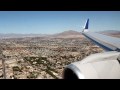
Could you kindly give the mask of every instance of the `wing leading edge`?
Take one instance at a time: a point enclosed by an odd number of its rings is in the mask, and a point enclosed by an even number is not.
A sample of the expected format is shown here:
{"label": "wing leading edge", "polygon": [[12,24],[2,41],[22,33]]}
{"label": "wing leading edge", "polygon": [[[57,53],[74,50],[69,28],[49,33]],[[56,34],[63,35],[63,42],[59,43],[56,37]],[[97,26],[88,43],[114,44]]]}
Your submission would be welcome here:
{"label": "wing leading edge", "polygon": [[88,19],[82,32],[82,34],[90,40],[94,42],[96,44],[104,49],[104,50],[109,51],[116,51],[120,52],[120,39],[118,38],[113,37],[105,35],[104,35],[97,33],[92,32],[88,32],[89,20],[90,19]]}

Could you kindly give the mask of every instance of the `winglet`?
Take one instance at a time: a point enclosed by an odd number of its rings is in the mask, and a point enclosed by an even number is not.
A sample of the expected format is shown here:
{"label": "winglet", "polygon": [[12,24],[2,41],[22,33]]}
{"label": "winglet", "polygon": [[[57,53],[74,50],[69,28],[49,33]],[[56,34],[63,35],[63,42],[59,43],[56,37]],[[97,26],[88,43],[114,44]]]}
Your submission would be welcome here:
{"label": "winglet", "polygon": [[82,32],[88,32],[89,22],[89,18],[88,18],[85,24],[84,28]]}

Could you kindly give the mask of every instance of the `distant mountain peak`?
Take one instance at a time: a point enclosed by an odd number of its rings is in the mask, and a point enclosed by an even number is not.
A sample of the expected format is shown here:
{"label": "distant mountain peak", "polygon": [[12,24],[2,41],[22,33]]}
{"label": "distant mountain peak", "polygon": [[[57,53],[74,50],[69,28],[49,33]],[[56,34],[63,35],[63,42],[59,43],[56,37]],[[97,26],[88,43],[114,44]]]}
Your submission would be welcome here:
{"label": "distant mountain peak", "polygon": [[75,38],[82,37],[82,34],[80,32],[72,30],[67,30],[69,31],[65,31],[61,33],[59,33],[52,35],[52,37],[59,38]]}
{"label": "distant mountain peak", "polygon": [[111,34],[114,33],[120,33],[120,31],[118,30],[104,30],[106,31],[101,31],[98,33],[108,33],[106,34],[111,33]]}
{"label": "distant mountain peak", "polygon": [[106,30],[104,31],[100,31],[99,33],[111,36],[120,38],[120,31],[118,30]]}
{"label": "distant mountain peak", "polygon": [[61,33],[58,34],[60,35],[64,34],[62,35],[71,35],[69,34],[73,35],[77,35],[75,34],[80,35],[81,33],[80,32],[72,30],[67,30],[69,31],[65,31]]}

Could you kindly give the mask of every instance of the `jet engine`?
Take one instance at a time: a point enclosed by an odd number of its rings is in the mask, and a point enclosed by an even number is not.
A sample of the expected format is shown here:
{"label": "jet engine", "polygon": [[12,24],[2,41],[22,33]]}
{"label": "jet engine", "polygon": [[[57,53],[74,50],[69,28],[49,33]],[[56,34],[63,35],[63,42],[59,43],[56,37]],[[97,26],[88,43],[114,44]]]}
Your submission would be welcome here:
{"label": "jet engine", "polygon": [[84,59],[80,61],[72,63],[66,67],[65,68],[63,71],[63,79],[120,79],[120,52],[112,51],[108,52],[106,52],[94,54],[92,54]]}

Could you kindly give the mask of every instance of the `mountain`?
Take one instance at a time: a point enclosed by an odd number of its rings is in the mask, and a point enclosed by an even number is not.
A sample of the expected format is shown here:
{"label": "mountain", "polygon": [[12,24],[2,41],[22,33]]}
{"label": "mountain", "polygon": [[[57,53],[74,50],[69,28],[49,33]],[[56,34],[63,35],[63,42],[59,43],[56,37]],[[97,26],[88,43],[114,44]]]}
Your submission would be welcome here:
{"label": "mountain", "polygon": [[105,30],[107,31],[103,31],[99,32],[99,33],[111,36],[120,38],[120,31],[116,30]]}
{"label": "mountain", "polygon": [[107,30],[103,31],[100,31],[100,33],[113,34],[115,34],[120,33],[120,31],[116,30]]}
{"label": "mountain", "polygon": [[54,38],[83,38],[83,35],[79,32],[71,30],[67,31],[63,31],[65,32],[55,34],[50,37]]}
{"label": "mountain", "polygon": [[47,35],[44,34],[16,34],[12,33],[6,34],[1,34],[0,32],[0,39],[13,38],[19,38],[32,37],[42,37]]}

